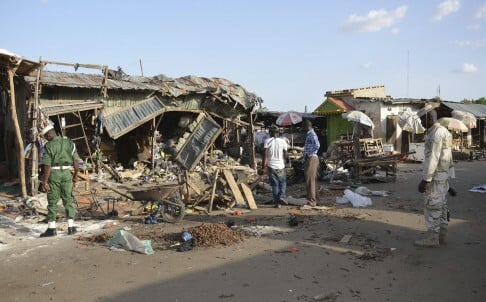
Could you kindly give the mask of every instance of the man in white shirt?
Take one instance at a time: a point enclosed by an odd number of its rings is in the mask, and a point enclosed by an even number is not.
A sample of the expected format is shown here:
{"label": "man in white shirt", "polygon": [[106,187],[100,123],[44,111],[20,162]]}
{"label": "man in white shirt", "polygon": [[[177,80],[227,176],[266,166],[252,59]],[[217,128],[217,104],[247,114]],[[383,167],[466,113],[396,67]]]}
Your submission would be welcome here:
{"label": "man in white shirt", "polygon": [[262,165],[263,169],[267,168],[267,173],[269,177],[269,181],[272,188],[274,206],[280,208],[281,204],[280,199],[286,195],[286,177],[285,162],[287,155],[288,144],[285,140],[279,137],[278,127],[273,125],[270,129],[270,138],[266,139],[264,145],[264,153]]}

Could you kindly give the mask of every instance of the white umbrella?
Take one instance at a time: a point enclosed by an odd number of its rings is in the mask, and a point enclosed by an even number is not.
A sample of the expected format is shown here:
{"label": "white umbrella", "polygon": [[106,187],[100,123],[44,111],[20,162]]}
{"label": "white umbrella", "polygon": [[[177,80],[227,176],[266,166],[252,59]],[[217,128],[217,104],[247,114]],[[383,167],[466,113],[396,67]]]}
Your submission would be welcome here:
{"label": "white umbrella", "polygon": [[421,121],[420,117],[416,114],[410,111],[405,111],[398,114],[398,122],[401,128],[406,131],[417,134],[424,133],[425,129],[422,124]]}
{"label": "white umbrella", "polygon": [[468,130],[467,126],[464,123],[457,119],[448,117],[442,117],[444,118],[440,118],[438,121],[441,125],[451,130],[459,132],[467,132]]}
{"label": "white umbrella", "polygon": [[289,126],[297,124],[301,122],[302,122],[302,114],[294,111],[289,111],[287,112],[282,114],[277,118],[276,123],[277,125],[282,126]]}
{"label": "white umbrella", "polygon": [[476,128],[476,121],[477,123],[476,117],[472,114],[471,113],[458,110],[453,110],[451,114],[453,118],[457,119],[461,121],[469,128]]}
{"label": "white umbrella", "polygon": [[351,112],[344,113],[342,114],[342,118],[352,122],[357,122],[364,125],[369,127],[374,128],[374,125],[372,121],[367,115],[360,111],[349,111]]}

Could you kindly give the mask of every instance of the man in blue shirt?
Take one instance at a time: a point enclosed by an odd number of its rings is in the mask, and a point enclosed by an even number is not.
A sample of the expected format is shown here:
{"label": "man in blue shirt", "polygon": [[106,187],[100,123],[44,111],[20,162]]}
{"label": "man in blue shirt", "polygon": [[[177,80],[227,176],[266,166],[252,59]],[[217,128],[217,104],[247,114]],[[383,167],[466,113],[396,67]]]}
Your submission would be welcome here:
{"label": "man in blue shirt", "polygon": [[312,206],[317,205],[317,197],[318,193],[317,182],[317,170],[319,165],[319,161],[317,153],[320,147],[320,144],[317,136],[312,126],[312,122],[309,120],[304,120],[304,129],[307,130],[306,138],[304,148],[304,162],[305,160],[304,172],[306,184],[307,196],[308,204]]}

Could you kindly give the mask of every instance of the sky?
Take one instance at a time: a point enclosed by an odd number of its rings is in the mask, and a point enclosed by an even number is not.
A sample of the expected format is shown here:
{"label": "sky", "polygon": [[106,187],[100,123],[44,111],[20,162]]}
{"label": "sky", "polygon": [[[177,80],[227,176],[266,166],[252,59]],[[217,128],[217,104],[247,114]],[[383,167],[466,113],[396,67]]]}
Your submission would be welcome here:
{"label": "sky", "polygon": [[217,0],[196,1],[100,0],[1,0],[0,5],[0,28],[1,38],[0,47],[32,60],[40,59],[64,62],[107,65],[114,69],[119,66],[128,74],[141,75],[140,59],[146,76],[162,74],[172,77],[191,75],[226,78],[263,98],[263,106],[273,110],[312,111],[323,102],[326,91],[381,85],[385,85],[387,94],[394,98],[432,98],[438,96],[443,100],[456,101],[486,97],[486,0],[429,0],[399,1],[391,0],[293,1],[247,0],[243,1]]}

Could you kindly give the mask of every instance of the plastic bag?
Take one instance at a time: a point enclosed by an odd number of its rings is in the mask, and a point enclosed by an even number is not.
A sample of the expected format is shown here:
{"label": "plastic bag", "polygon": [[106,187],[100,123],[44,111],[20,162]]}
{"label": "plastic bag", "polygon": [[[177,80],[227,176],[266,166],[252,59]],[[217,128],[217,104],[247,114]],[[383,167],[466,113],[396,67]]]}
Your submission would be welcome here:
{"label": "plastic bag", "polygon": [[347,188],[344,192],[344,196],[342,197],[336,197],[336,203],[340,204],[344,204],[350,202],[353,206],[354,207],[364,207],[372,205],[372,202],[370,198],[362,196],[359,194],[355,193],[348,189]]}
{"label": "plastic bag", "polygon": [[138,252],[144,254],[150,255],[154,253],[150,240],[141,240],[132,234],[124,230],[119,230],[112,239],[108,240],[108,246]]}

